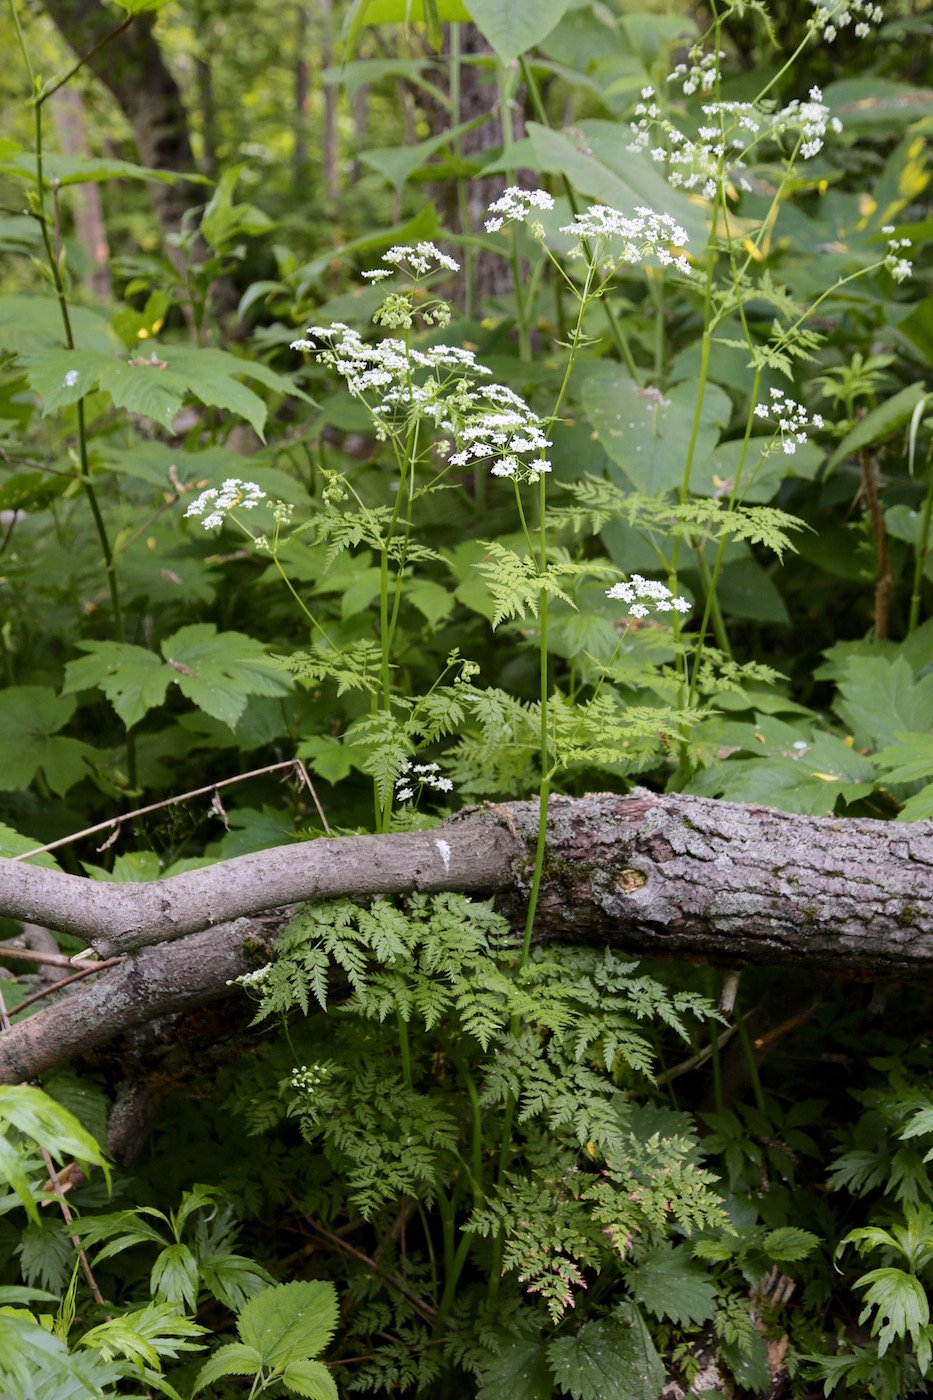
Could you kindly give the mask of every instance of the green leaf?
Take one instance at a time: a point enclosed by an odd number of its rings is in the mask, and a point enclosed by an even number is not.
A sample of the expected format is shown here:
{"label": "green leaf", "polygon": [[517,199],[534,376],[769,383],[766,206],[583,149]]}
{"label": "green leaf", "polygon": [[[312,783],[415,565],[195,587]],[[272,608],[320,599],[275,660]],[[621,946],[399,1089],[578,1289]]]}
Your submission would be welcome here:
{"label": "green leaf", "polygon": [[592,1321],[583,1325],[574,1336],[559,1338],[548,1345],[548,1355],[555,1382],[575,1400],[656,1400],[665,1380],[664,1369],[647,1329],[637,1312],[633,1310],[633,1321],[630,1326],[619,1320]]}
{"label": "green leaf", "polygon": [[[61,188],[84,183],[97,183],[120,179],[140,180],[149,183],[154,181],[171,184],[182,182],[210,183],[206,178],[191,171],[180,171],[146,167],[125,160],[68,155],[45,150],[43,154],[43,187],[48,190],[53,189],[53,182]],[[34,184],[36,179],[36,159],[32,151],[20,151],[4,155],[0,152],[0,174],[6,174]]]}
{"label": "green leaf", "polygon": [[886,770],[886,782],[893,784],[923,781],[933,777],[933,736],[929,733],[914,733],[901,731],[894,735],[895,742],[882,749],[874,758],[879,767]]}
{"label": "green leaf", "polygon": [[295,1361],[313,1358],[326,1347],[336,1327],[338,1319],[336,1290],[331,1283],[318,1281],[298,1281],[269,1287],[248,1301],[237,1318],[237,1331],[244,1344],[261,1352],[263,1366],[285,1366]]}
{"label": "green leaf", "polygon": [[253,1377],[262,1367],[262,1358],[258,1349],[239,1343],[223,1345],[205,1362],[198,1374],[194,1387],[194,1393],[217,1380],[230,1375]]}
{"label": "green leaf", "polygon": [[283,696],[292,688],[288,678],[266,658],[266,647],[260,642],[234,630],[217,634],[214,623],[185,626],[163,642],[161,649],[175,681],[182,693],[202,710],[234,728],[244,709],[248,695]]}
{"label": "green leaf", "polygon": [[921,1330],[930,1322],[930,1306],[928,1297],[923,1285],[917,1277],[895,1268],[877,1268],[860,1277],[853,1286],[858,1289],[867,1288],[864,1308],[859,1318],[860,1325],[875,1311],[870,1334],[879,1338],[879,1355],[883,1356],[890,1345],[909,1336],[916,1346]]}
{"label": "green leaf", "polygon": [[176,1243],[169,1246],[160,1253],[153,1266],[150,1278],[150,1288],[153,1296],[166,1303],[185,1304],[191,1313],[195,1310],[198,1291],[198,1270],[197,1263],[191,1251],[186,1245]]}
{"label": "green leaf", "polygon": [[90,654],[66,664],[63,694],[71,694],[85,689],[100,688],[111,703],[128,730],[150,710],[164,703],[166,689],[174,677],[171,669],[154,653],[136,645],[109,641],[77,642],[79,649]]}
{"label": "green leaf", "polygon": [[237,236],[254,236],[266,232],[274,226],[272,219],[254,205],[247,203],[234,203],[233,197],[236,186],[245,166],[235,165],[224,170],[202,217],[200,228],[202,235],[213,248],[217,249]]}
{"label": "green leaf", "polygon": [[505,65],[510,63],[546,37],[557,25],[570,5],[570,0],[466,0],[473,21]]}
{"label": "green leaf", "polygon": [[500,1400],[504,1396],[512,1400],[550,1400],[553,1393],[553,1383],[544,1342],[536,1336],[513,1338],[505,1341],[481,1367],[476,1400]]}
{"label": "green leaf", "polygon": [[891,660],[885,657],[853,656],[849,660],[834,707],[852,734],[858,747],[879,746],[891,742],[897,734],[910,731],[924,732],[933,727],[933,673],[915,681],[911,666],[902,655]]}
{"label": "green leaf", "polygon": [[[681,488],[696,404],[696,386],[685,382],[664,393],[641,390],[621,366],[604,365],[590,373],[584,382],[582,398],[585,410],[612,464],[611,473],[616,480],[629,481],[639,492],[651,496]],[[695,451],[698,462],[710,458],[719,436],[720,426],[728,423],[731,413],[731,402],[724,390],[714,385],[707,386]]]}
{"label": "green leaf", "polygon": [[797,1227],[785,1226],[770,1231],[763,1239],[762,1247],[773,1262],[784,1263],[798,1262],[809,1256],[820,1244],[819,1238],[810,1232]]}
{"label": "green leaf", "polygon": [[358,159],[382,175],[399,194],[413,173],[426,166],[430,158],[465,132],[482,125],[490,119],[485,115],[444,131],[421,142],[397,147],[383,147],[361,152]]}
{"label": "green leaf", "polygon": [[[72,1157],[83,1163],[94,1164],[104,1171],[109,1187],[110,1179],[109,1165],[96,1141],[82,1126],[76,1117],[41,1090],[25,1085],[0,1085],[0,1124],[8,1123],[59,1160]],[[28,1212],[38,1221],[38,1215],[29,1195],[26,1199],[18,1187],[13,1185]],[[0,1143],[7,1149],[12,1145],[0,1135]],[[0,1162],[0,1174],[4,1164]]]}
{"label": "green leaf", "polygon": [[172,0],[113,0],[116,4],[128,14],[135,15],[157,11],[165,7]]}
{"label": "green leaf", "polygon": [[281,1380],[287,1389],[299,1395],[315,1400],[338,1400],[338,1391],[328,1369],[320,1362],[313,1360],[297,1360],[289,1363],[281,1373]]}
{"label": "green leaf", "polygon": [[926,391],[923,379],[914,382],[865,415],[843,439],[826,464],[826,472],[831,471],[849,456],[857,453],[859,449],[877,442],[903,427],[910,419],[915,407]]}
{"label": "green leaf", "polygon": [[[346,58],[353,56],[361,30],[367,25],[404,24],[426,21],[425,5],[424,0],[353,0],[344,18],[342,29]],[[470,22],[471,15],[462,0],[426,0],[432,12],[432,22]]]}
{"label": "green leaf", "polygon": [[[22,855],[33,850],[42,842],[32,837],[25,836],[0,821],[0,857],[13,857]],[[59,865],[52,852],[46,852],[38,855],[31,857],[28,863],[32,863],[58,869]]]}
{"label": "green leaf", "polygon": [[97,758],[95,751],[79,740],[61,736],[57,733],[71,718],[75,709],[75,699],[57,696],[51,688],[40,686],[19,686],[0,692],[0,783],[8,792],[28,788],[40,769],[54,793],[63,796],[76,783],[89,774],[88,762]]}
{"label": "green leaf", "polygon": [[633,1295],[636,1303],[642,1305],[658,1318],[668,1318],[680,1325],[693,1325],[708,1321],[714,1315],[716,1304],[716,1288],[707,1272],[698,1261],[690,1257],[683,1245],[674,1246],[666,1242],[652,1250],[633,1271],[634,1277]]}

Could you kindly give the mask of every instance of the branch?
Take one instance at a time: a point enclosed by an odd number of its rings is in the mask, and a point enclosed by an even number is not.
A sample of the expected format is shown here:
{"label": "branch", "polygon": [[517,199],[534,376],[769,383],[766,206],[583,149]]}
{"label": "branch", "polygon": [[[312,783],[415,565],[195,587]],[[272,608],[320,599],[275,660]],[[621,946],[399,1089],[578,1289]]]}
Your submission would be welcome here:
{"label": "branch", "polygon": [[[814,818],[691,796],[666,796],[636,789],[630,796],[600,795],[551,799],[546,861],[535,929],[537,940],[606,944],[637,953],[690,958],[735,967],[752,962],[858,975],[927,978],[933,973],[933,824]],[[256,964],[248,941],[269,938],[270,926],[244,917],[311,899],[457,890],[497,896],[497,905],[515,927],[522,927],[533,865],[538,813],[536,801],[468,811],[429,833],[326,839],[260,852],[157,883],[116,886],[6,860],[0,861],[0,913],[87,937],[103,957],[126,953],[124,962],[53,995],[51,1006],[0,1035],[0,1082],[15,1082],[109,1039],[124,1029],[226,993],[227,983]]]}

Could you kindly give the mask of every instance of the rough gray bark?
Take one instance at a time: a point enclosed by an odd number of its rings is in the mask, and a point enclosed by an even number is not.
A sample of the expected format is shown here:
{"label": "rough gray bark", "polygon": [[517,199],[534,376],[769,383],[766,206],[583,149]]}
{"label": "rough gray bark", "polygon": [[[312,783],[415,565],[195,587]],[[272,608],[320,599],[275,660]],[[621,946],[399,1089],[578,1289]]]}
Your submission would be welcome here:
{"label": "rough gray bark", "polygon": [[[715,962],[731,967],[755,963],[869,976],[929,977],[933,970],[933,825],[802,817],[760,807],[636,790],[626,797],[551,798],[547,854],[535,928],[536,939],[610,945],[634,952]],[[106,885],[8,859],[0,860],[0,914],[83,935],[105,956],[128,952],[125,962],[54,996],[52,1005],[0,1036],[0,1082],[17,1081],[105,1041],[126,1028],[225,994],[229,981],[268,957],[274,932],[285,916],[259,921],[241,917],[315,898],[449,890],[496,895],[499,906],[516,927],[522,926],[534,859],[538,803],[526,802],[467,811],[432,832],[319,840],[250,855],[155,884]]]}

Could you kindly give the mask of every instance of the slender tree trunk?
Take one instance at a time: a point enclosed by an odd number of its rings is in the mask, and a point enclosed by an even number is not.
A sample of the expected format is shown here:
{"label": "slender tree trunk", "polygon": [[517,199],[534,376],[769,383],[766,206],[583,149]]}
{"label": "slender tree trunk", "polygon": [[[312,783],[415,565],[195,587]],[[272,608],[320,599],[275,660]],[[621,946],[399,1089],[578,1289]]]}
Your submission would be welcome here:
{"label": "slender tree trunk", "polygon": [[296,18],[294,85],[294,132],[293,183],[296,197],[300,198],[304,189],[308,156],[307,143],[307,126],[310,104],[310,72],[307,52],[311,13],[307,5],[299,3]]}
{"label": "slender tree trunk", "polygon": [[[88,285],[94,295],[106,302],[113,296],[109,268],[110,252],[103,215],[100,186],[93,182],[74,188],[72,196],[75,233],[89,261]],[[81,93],[78,87],[72,84],[60,89],[50,100],[59,145],[65,154],[87,157],[88,151]]]}
{"label": "slender tree trunk", "polygon": [[[323,106],[321,136],[321,159],[324,190],[328,201],[333,202],[338,198],[340,190],[338,166],[338,89],[333,83],[322,83],[322,100]],[[333,25],[332,0],[317,0],[320,18],[319,37],[320,60],[322,70],[330,67],[333,62]]]}

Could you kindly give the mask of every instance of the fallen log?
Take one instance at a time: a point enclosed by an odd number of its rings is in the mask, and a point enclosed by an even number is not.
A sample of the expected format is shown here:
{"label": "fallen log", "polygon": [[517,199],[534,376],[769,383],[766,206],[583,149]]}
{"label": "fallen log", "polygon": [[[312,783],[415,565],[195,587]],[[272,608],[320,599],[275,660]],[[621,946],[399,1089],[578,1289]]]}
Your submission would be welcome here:
{"label": "fallen log", "polygon": [[[753,964],[802,966],[846,975],[927,978],[933,970],[933,824],[805,817],[762,807],[636,789],[632,794],[551,799],[544,873],[535,924],[535,939],[609,945],[635,953],[684,957],[731,967]],[[228,982],[256,964],[248,943],[258,935],[250,916],[312,899],[455,890],[496,897],[497,905],[517,929],[523,924],[537,833],[536,801],[466,810],[432,832],[326,839],[256,853],[160,882],[114,886],[7,859],[0,861],[0,914],[85,937],[101,958],[125,954],[125,962],[52,996],[49,1007],[0,1035],[0,1081],[14,1082],[113,1037],[119,1030],[226,993]]]}

